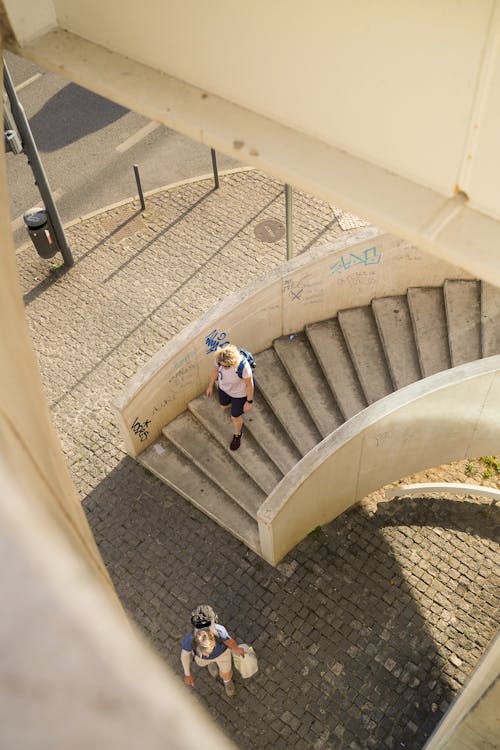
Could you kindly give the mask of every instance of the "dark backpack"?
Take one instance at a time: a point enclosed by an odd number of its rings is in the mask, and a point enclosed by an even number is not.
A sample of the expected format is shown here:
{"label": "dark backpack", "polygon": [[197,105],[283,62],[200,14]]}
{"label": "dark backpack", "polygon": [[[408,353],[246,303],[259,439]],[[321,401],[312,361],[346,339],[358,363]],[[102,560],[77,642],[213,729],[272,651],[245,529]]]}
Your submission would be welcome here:
{"label": "dark backpack", "polygon": [[239,347],[239,351],[243,358],[239,364],[236,370],[238,377],[243,378],[243,375],[242,375],[245,364],[248,362],[251,368],[252,372],[255,370],[256,364],[255,360],[253,356],[249,351]]}

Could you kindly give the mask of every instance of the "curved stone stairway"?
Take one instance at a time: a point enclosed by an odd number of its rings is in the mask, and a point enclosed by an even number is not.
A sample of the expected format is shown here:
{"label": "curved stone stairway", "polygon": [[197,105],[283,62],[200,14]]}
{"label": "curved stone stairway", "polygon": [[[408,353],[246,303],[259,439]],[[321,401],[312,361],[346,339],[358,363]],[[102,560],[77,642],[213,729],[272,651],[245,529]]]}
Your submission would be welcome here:
{"label": "curved stone stairway", "polygon": [[255,406],[246,418],[241,448],[233,453],[228,450],[233,429],[228,414],[220,410],[216,396],[211,401],[202,394],[190,403],[187,410],[164,428],[162,437],[138,457],[141,463],[256,552],[260,553],[257,514],[259,507],[287,472],[320,441],[366,406],[417,380],[461,364],[500,353],[500,289],[475,280],[449,280],[441,287],[410,287],[405,295],[374,299],[370,305],[339,311],[336,317],[307,326],[304,331],[277,339],[271,348],[257,355]]}

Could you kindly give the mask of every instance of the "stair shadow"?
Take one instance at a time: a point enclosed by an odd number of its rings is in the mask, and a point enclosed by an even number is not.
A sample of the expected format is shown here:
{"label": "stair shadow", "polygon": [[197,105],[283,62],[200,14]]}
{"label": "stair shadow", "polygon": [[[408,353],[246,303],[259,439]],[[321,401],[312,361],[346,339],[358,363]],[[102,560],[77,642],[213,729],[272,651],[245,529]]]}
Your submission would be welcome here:
{"label": "stair shadow", "polygon": [[432,525],[438,521],[439,527],[451,530],[464,531],[468,534],[496,542],[500,539],[500,508],[491,500],[480,503],[468,500],[456,500],[440,498],[436,492],[434,497],[413,498],[404,498],[378,503],[378,509],[377,518],[380,529],[404,524],[423,527]]}
{"label": "stair shadow", "polygon": [[[196,696],[241,748],[287,747],[292,737],[301,737],[301,747],[341,748],[358,747],[421,749],[486,645],[471,641],[470,664],[451,670],[446,650],[433,639],[426,618],[436,619],[435,607],[424,611],[416,596],[425,596],[410,586],[404,557],[411,552],[411,570],[424,581],[426,573],[419,566],[419,555],[428,562],[429,531],[423,525],[459,529],[453,501],[436,501],[436,506],[402,501],[380,504],[374,514],[359,505],[308,537],[275,570],[130,458],[126,456],[84,501],[88,519],[123,605],[162,657],[182,679],[179,659],[181,639],[189,629],[189,611],[200,602],[213,603],[222,622],[238,640],[254,644],[260,663],[260,673],[245,684],[237,675],[238,696],[231,702],[203,671],[195,671]],[[461,503],[477,547],[486,535],[489,521],[480,504]],[[439,586],[446,558],[434,560],[436,583],[425,584],[423,593]],[[414,540],[401,541],[401,529]],[[418,515],[419,506],[425,513],[424,521]]]}

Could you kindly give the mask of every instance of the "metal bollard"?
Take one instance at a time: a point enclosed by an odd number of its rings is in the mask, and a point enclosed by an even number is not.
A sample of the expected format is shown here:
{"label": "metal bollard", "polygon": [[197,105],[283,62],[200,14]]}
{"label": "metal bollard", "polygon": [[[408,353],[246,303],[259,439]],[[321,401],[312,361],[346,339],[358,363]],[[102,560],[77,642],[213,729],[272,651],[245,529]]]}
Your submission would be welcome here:
{"label": "metal bollard", "polygon": [[219,179],[217,161],[216,151],[213,149],[211,149],[211,153],[212,163],[214,178],[214,189],[218,189],[219,187]]}
{"label": "metal bollard", "polygon": [[140,177],[138,164],[134,164],[133,166],[139,197],[142,211],[146,210],[145,209],[145,204],[143,192]]}

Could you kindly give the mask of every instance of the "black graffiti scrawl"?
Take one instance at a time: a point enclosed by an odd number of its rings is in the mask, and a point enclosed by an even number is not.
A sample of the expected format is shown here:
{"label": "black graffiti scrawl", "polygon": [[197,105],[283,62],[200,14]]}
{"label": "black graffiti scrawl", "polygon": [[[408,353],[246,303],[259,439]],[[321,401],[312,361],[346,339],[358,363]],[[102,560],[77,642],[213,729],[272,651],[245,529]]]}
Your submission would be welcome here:
{"label": "black graffiti scrawl", "polygon": [[139,437],[140,441],[143,442],[148,438],[149,432],[149,427],[151,420],[147,418],[144,422],[140,422],[138,418],[136,417],[131,427],[132,432]]}

